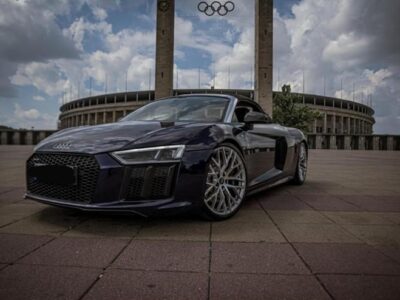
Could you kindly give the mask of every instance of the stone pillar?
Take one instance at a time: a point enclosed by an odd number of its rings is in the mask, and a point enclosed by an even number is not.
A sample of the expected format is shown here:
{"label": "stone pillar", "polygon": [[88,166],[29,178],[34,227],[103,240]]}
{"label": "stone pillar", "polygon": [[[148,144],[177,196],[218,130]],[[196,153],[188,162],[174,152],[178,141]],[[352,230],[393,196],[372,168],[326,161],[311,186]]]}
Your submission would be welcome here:
{"label": "stone pillar", "polygon": [[336,134],[336,116],[334,113],[332,116],[332,133],[335,134]]}
{"label": "stone pillar", "polygon": [[393,151],[394,149],[394,140],[393,136],[388,136],[387,139],[387,150],[389,151]]}
{"label": "stone pillar", "polygon": [[46,132],[42,131],[40,131],[38,137],[38,142],[37,140],[38,143],[44,139],[46,138]]}
{"label": "stone pillar", "polygon": [[116,122],[116,112],[114,109],[112,117],[112,121],[113,123]]}
{"label": "stone pillar", "polygon": [[20,145],[20,132],[18,131],[14,131],[13,133],[13,137],[12,139],[13,145]]}
{"label": "stone pillar", "polygon": [[106,113],[104,110],[103,115],[103,124],[107,123],[106,122]]}
{"label": "stone pillar", "polygon": [[326,134],[327,132],[327,113],[324,113],[323,128],[323,133]]}
{"label": "stone pillar", "polygon": [[174,24],[175,4],[175,0],[157,0],[157,14],[156,37],[156,59],[155,82],[155,99],[172,96],[173,92],[173,76],[174,54]]}
{"label": "stone pillar", "polygon": [[344,149],[347,150],[351,150],[351,136],[347,135],[344,138]]}
{"label": "stone pillar", "polygon": [[379,150],[379,143],[380,137],[378,136],[373,136],[373,150]]}
{"label": "stone pillar", "polygon": [[347,119],[347,134],[351,134],[351,119],[349,116]]}
{"label": "stone pillar", "polygon": [[27,146],[28,145],[33,145],[33,131],[28,131],[27,133],[26,131],[26,135],[25,137]]}
{"label": "stone pillar", "polygon": [[365,136],[359,136],[358,145],[359,150],[365,150]]}
{"label": "stone pillar", "polygon": [[272,86],[273,64],[273,0],[256,0],[255,15],[255,93],[254,95],[255,101],[259,103],[266,113],[272,116]]}
{"label": "stone pillar", "polygon": [[328,149],[336,150],[337,148],[336,141],[336,137],[335,135],[331,135],[330,138],[330,148]]}
{"label": "stone pillar", "polygon": [[340,133],[343,134],[344,134],[344,118],[342,115],[340,118],[341,122],[340,120],[340,125],[341,123],[340,128]]}
{"label": "stone pillar", "polygon": [[2,145],[6,145],[7,143],[7,131],[1,131],[0,136],[1,134],[1,138],[0,141]]}
{"label": "stone pillar", "polygon": [[315,142],[316,141],[315,149],[322,149],[322,136],[318,134],[316,136]]}

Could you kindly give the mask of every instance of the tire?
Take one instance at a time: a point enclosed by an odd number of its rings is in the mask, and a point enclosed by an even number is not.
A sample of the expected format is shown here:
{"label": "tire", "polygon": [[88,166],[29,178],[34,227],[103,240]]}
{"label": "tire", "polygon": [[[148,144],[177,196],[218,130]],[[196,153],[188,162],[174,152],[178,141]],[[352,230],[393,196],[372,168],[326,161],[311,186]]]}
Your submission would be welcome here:
{"label": "tire", "polygon": [[301,142],[299,146],[298,156],[295,174],[292,183],[296,185],[303,185],[306,179],[307,172],[308,154],[306,146],[304,142]]}
{"label": "tire", "polygon": [[207,219],[216,221],[228,219],[238,212],[246,193],[247,181],[247,173],[243,157],[239,150],[233,145],[224,143],[215,149],[212,154],[207,165],[207,170],[204,195],[201,208],[201,215]]}

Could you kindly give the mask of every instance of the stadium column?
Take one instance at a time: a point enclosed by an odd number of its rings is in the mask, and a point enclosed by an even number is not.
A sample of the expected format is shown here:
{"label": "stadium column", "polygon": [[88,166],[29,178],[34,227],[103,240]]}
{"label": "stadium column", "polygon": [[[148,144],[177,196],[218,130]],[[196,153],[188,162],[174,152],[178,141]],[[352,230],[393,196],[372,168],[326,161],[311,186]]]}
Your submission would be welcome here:
{"label": "stadium column", "polygon": [[173,65],[174,61],[173,57],[174,53],[174,24],[175,0],[158,0],[157,3],[156,48],[155,87],[155,99],[172,96],[173,92]]}
{"label": "stadium column", "polygon": [[389,151],[393,151],[394,149],[394,141],[393,136],[388,136],[387,139],[387,150]]}
{"label": "stadium column", "polygon": [[273,57],[273,0],[256,0],[255,17],[255,96],[255,101],[259,103],[266,113],[272,116],[272,91]]}

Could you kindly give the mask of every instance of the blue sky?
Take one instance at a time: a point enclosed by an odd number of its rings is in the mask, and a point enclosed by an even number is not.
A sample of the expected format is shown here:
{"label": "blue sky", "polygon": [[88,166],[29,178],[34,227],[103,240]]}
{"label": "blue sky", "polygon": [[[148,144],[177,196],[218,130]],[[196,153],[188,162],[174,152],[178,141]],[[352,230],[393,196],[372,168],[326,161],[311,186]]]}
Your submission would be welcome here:
{"label": "blue sky", "polygon": [[[53,1],[37,0],[4,0],[0,6],[0,124],[19,128],[56,128],[60,103],[90,94],[89,83],[92,82],[92,94],[104,92],[107,78],[107,91],[124,91],[127,76],[129,90],[145,90],[149,88],[149,74],[154,75],[155,17],[155,0],[122,1],[100,0]],[[372,100],[377,123],[374,130],[378,133],[400,133],[400,57],[400,41],[389,36],[396,36],[400,26],[395,12],[400,11],[400,3],[395,0],[389,0],[377,5],[375,0],[358,1],[354,0],[274,0],[274,90],[284,83],[290,83],[295,91],[301,91],[303,69],[306,77],[305,91],[309,93],[323,94],[322,78],[326,77],[328,96],[340,96],[340,81],[344,82],[344,98],[352,99],[353,83],[356,87],[355,99],[359,102],[368,103]],[[179,88],[197,88],[199,68],[201,76],[201,87],[206,88],[215,83],[217,88],[252,88],[252,73],[254,61],[254,0],[233,0],[237,8],[225,17],[207,17],[197,11],[198,0],[176,0],[175,41],[175,73],[179,73],[178,82]],[[150,87],[154,88],[153,78]]]}

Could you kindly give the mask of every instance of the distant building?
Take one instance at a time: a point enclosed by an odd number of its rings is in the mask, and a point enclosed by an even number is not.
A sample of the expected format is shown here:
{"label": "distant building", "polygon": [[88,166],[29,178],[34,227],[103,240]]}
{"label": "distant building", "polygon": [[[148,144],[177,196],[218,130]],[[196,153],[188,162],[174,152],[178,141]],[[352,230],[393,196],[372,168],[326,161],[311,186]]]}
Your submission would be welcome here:
{"label": "distant building", "polygon": [[[372,134],[375,121],[373,117],[374,111],[371,107],[363,104],[341,99],[316,95],[304,94],[294,94],[294,98],[296,102],[302,103],[320,112],[323,117],[309,125],[308,133],[330,135],[353,134]],[[59,117],[60,128],[65,128],[84,125],[93,125],[114,122],[129,113],[149,102],[154,100],[154,91],[136,91],[138,92],[116,93],[94,96],[79,99],[60,106],[61,113]],[[190,94],[195,93],[219,93],[235,95],[240,98],[241,97],[253,99],[254,92],[251,90],[231,90],[215,89],[211,90],[207,89],[203,90],[194,89],[186,90],[181,89],[174,91],[174,95]]]}

